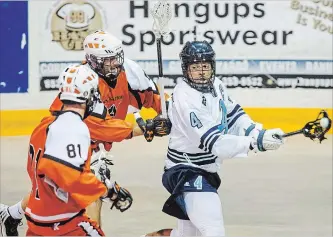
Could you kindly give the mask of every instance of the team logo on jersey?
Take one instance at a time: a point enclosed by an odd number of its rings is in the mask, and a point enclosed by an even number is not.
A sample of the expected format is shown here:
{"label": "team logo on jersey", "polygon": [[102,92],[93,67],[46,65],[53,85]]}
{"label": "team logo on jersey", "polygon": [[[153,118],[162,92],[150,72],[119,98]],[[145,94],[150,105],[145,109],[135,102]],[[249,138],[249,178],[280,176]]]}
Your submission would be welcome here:
{"label": "team logo on jersey", "polygon": [[112,117],[114,117],[116,114],[117,110],[115,104],[112,104],[111,107],[108,108],[109,115]]}
{"label": "team logo on jersey", "polygon": [[65,50],[83,50],[83,42],[86,36],[92,32],[101,29],[105,28],[104,22],[106,22],[99,7],[95,4],[97,3],[87,0],[63,0],[58,2],[57,6],[53,10],[50,19],[50,27],[52,35],[52,42],[58,42]]}
{"label": "team logo on jersey", "polygon": [[206,99],[203,95],[202,97],[202,103],[205,107],[206,105],[207,100]]}

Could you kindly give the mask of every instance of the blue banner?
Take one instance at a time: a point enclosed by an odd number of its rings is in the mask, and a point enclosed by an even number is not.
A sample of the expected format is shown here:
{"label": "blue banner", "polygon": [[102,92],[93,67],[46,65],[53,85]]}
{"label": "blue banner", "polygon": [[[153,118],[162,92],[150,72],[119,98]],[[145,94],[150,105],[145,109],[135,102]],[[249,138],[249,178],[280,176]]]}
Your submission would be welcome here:
{"label": "blue banner", "polygon": [[0,1],[0,53],[0,93],[24,93],[28,91],[28,24],[28,1]]}

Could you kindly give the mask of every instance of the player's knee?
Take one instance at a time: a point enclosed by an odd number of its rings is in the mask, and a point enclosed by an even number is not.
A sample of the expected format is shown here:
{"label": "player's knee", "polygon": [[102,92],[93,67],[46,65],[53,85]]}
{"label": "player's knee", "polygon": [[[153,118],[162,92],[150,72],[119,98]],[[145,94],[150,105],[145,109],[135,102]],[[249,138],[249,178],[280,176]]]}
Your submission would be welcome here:
{"label": "player's knee", "polygon": [[181,236],[177,228],[176,228],[172,229],[172,231],[170,232],[170,236],[173,237],[180,237]]}
{"label": "player's knee", "polygon": [[198,228],[203,236],[225,236],[225,231],[224,227],[221,223],[217,222],[215,223],[206,223],[206,225],[202,225],[202,226]]}
{"label": "player's knee", "polygon": [[188,215],[191,221],[195,226],[199,230],[203,236],[224,236],[225,234],[224,224],[222,212],[221,205],[219,197],[216,193],[188,193],[185,198],[187,206],[186,207]]}
{"label": "player's knee", "polygon": [[195,225],[198,229],[201,232],[202,236],[225,236],[225,227],[224,229],[223,221],[220,219],[207,218],[204,220],[199,221],[201,222],[196,222]]}

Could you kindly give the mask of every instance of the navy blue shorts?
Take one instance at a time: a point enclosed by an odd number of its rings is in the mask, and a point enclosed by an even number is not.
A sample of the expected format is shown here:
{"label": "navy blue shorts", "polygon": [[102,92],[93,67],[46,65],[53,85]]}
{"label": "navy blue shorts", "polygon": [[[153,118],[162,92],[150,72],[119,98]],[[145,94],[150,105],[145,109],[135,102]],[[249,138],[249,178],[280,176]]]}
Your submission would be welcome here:
{"label": "navy blue shorts", "polygon": [[163,185],[168,191],[171,195],[165,203],[163,209],[164,212],[179,219],[189,220],[186,212],[184,199],[182,194],[185,192],[213,192],[217,193],[217,190],[220,185],[221,181],[217,173],[210,173],[198,168],[190,166],[184,165],[178,165],[165,171],[163,175],[162,181]]}

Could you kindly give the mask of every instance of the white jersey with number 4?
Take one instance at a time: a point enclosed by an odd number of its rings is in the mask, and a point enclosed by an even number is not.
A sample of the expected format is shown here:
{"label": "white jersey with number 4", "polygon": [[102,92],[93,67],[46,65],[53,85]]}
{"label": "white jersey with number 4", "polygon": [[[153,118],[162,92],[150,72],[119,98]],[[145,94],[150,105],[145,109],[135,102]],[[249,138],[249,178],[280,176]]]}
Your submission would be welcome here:
{"label": "white jersey with number 4", "polygon": [[217,172],[219,166],[223,159],[227,159],[237,157],[247,157],[252,138],[245,135],[245,131],[255,123],[250,118],[238,104],[228,96],[226,86],[217,78],[214,80],[215,96],[211,93],[203,93],[196,90],[191,87],[184,81],[180,81],[176,86],[173,93],[168,112],[168,115],[172,123],[167,156],[166,159],[166,169],[170,168],[178,164],[184,164],[197,166],[209,172]]}

